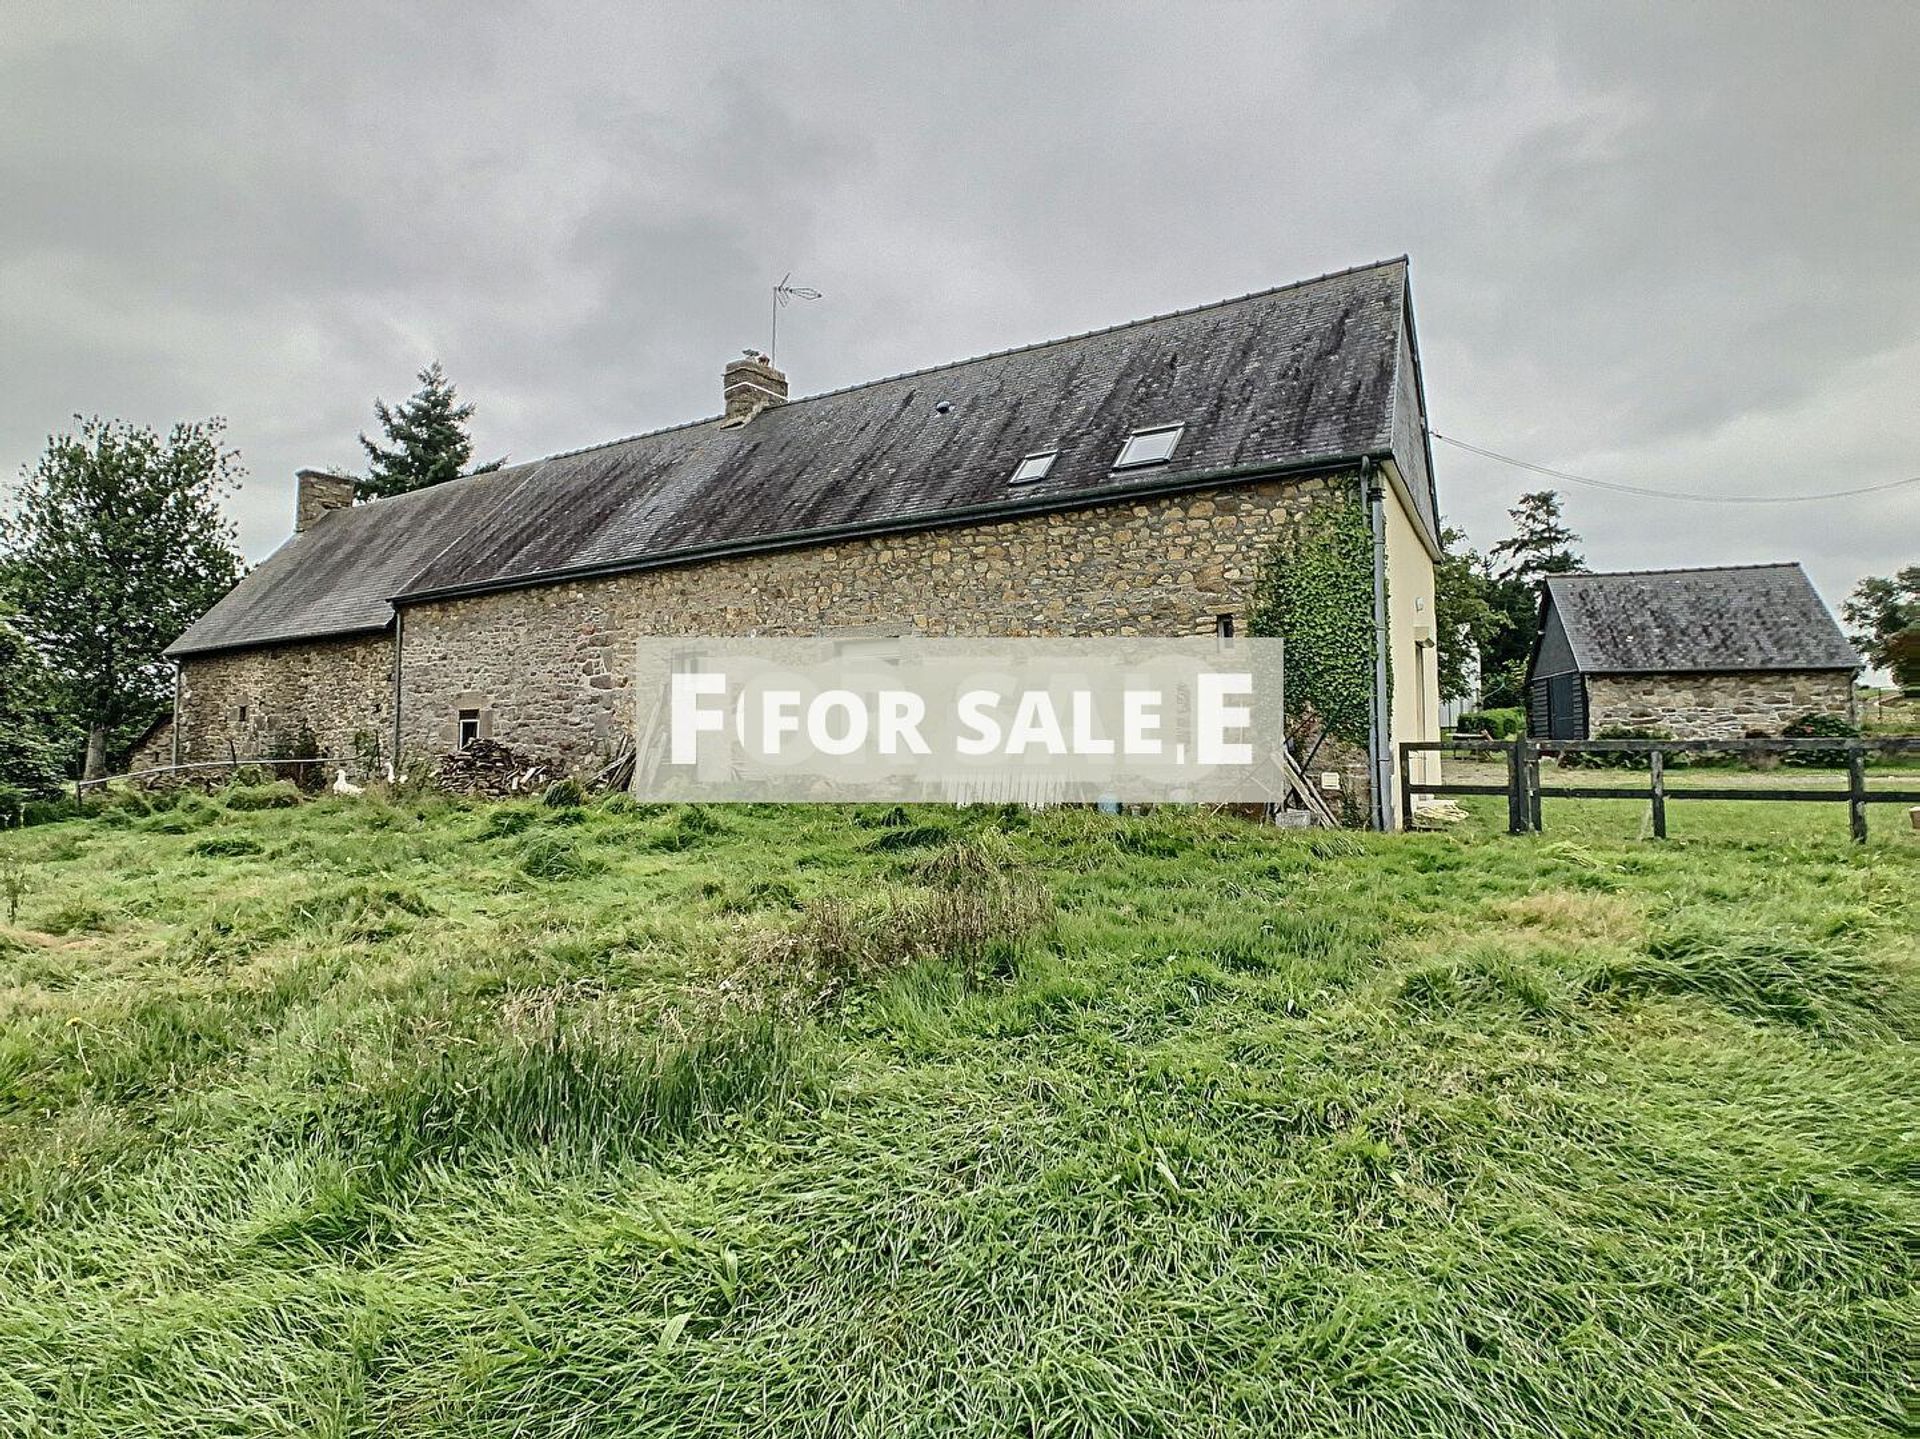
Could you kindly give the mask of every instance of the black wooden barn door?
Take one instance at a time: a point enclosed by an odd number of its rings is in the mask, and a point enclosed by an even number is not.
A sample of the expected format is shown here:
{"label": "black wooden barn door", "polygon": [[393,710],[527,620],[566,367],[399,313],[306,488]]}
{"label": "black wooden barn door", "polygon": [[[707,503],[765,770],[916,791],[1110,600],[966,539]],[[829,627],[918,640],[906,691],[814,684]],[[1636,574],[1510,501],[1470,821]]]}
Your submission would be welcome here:
{"label": "black wooden barn door", "polygon": [[1533,738],[1580,740],[1587,739],[1586,696],[1582,677],[1576,673],[1535,679],[1528,688],[1528,731]]}

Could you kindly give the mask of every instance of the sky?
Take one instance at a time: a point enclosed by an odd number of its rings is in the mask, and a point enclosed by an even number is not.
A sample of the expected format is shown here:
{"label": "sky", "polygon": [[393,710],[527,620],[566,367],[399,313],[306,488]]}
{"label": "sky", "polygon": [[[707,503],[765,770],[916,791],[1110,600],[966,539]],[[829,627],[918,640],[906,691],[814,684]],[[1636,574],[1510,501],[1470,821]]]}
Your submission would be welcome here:
{"label": "sky", "polygon": [[[1407,253],[1433,429],[1483,448],[1604,481],[1724,496],[1804,496],[1920,475],[1920,4],[1246,4],[388,5],[74,4],[0,0],[0,483],[9,483],[78,412],[154,425],[220,414],[250,473],[230,506],[246,556],[259,560],[291,532],[295,469],[360,467],[375,396],[400,400],[435,358],[474,404],[477,458],[525,459],[718,413],[723,362],[767,341],[771,285],[787,274],[824,295],[783,312],[778,359],[799,395],[1203,302]],[[1563,483],[1436,444],[1444,516],[1485,549],[1521,491],[1553,483],[1593,569],[1801,560],[1835,610],[1858,578],[1920,562],[1920,488],[1809,503],[1731,504],[1636,498]]]}

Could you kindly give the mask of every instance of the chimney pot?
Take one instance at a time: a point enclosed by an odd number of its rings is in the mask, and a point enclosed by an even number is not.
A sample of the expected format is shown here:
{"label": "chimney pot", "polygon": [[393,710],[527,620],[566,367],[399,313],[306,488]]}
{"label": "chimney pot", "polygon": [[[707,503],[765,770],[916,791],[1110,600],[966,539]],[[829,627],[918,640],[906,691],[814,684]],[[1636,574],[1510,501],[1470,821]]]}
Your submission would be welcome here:
{"label": "chimney pot", "polygon": [[755,351],[747,351],[744,356],[729,363],[723,371],[723,392],[725,411],[721,426],[729,428],[745,425],[764,410],[786,403],[789,394],[787,376],[773,366],[768,356]]}
{"label": "chimney pot", "polygon": [[332,511],[353,505],[357,486],[355,479],[315,470],[297,471],[296,533],[304,533]]}

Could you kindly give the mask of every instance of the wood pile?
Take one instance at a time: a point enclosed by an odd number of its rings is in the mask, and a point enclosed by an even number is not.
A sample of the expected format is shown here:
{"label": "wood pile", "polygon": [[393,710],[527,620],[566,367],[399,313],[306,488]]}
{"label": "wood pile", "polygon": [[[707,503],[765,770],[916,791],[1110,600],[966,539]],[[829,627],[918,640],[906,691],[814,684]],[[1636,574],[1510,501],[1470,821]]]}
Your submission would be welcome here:
{"label": "wood pile", "polygon": [[630,741],[623,741],[606,765],[589,781],[588,788],[595,792],[627,791],[631,788],[634,778],[637,755]]}
{"label": "wood pile", "polygon": [[550,767],[513,747],[482,737],[441,759],[436,783],[443,792],[458,795],[501,798],[542,792],[559,774]]}

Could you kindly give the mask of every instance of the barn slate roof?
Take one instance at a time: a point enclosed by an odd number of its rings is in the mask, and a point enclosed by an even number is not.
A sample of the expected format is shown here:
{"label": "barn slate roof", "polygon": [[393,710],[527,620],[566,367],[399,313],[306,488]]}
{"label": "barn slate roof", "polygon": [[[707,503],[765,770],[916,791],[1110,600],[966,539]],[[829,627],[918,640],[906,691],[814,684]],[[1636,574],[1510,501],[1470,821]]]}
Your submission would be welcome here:
{"label": "barn slate roof", "polygon": [[1794,669],[1852,669],[1862,663],[1797,562],[1745,566],[1557,575],[1545,579],[1546,605],[1559,615],[1579,671],[1602,674]]}
{"label": "barn slate roof", "polygon": [[[974,522],[1018,512],[1122,501],[1144,494],[1391,456],[1431,537],[1439,525],[1421,414],[1420,385],[1404,257],[1200,307],[794,400],[729,430],[712,418],[531,462],[331,514],[276,552],[167,651],[172,656],[387,626],[397,603],[535,584],[877,531]],[[1116,472],[1112,462],[1132,429],[1179,422],[1187,426],[1170,463]],[[1024,454],[1059,450],[1044,480],[1015,487],[1008,479]]]}

